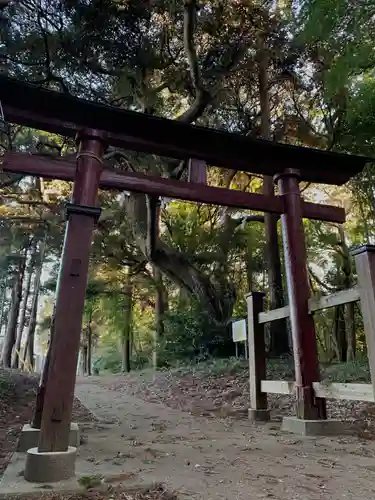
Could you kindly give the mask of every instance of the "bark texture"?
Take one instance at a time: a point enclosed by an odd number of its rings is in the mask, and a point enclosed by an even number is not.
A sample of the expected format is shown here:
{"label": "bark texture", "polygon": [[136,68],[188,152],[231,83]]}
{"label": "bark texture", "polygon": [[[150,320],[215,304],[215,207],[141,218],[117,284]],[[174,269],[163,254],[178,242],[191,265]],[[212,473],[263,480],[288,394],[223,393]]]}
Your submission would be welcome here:
{"label": "bark texture", "polygon": [[[279,308],[284,305],[284,297],[280,253],[277,226],[278,217],[274,214],[266,213],[264,216],[266,240],[266,256],[268,268],[269,304],[271,310]],[[264,139],[271,140],[270,119],[270,108],[268,74],[268,56],[264,41],[262,41],[259,53],[259,90],[261,114],[261,134]],[[289,353],[289,340],[285,318],[270,323],[270,340],[269,355],[277,357]],[[267,195],[274,195],[274,185],[272,177],[264,176],[263,185],[263,192]]]}
{"label": "bark texture", "polygon": [[9,309],[8,319],[5,336],[2,353],[1,364],[6,368],[11,368],[12,356],[12,352],[16,341],[17,325],[21,301],[22,299],[22,290],[23,280],[26,262],[26,258],[23,256],[20,260],[15,276],[12,290],[10,310]]}

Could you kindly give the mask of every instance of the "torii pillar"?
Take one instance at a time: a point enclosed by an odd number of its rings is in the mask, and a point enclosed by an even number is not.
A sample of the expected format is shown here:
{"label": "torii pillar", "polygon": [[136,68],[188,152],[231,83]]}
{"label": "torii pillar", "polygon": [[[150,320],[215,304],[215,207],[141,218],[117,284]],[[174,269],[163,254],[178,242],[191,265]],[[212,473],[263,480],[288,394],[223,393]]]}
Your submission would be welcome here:
{"label": "torii pillar", "polygon": [[307,255],[303,225],[302,200],[299,185],[300,174],[297,170],[288,169],[275,177],[280,195],[284,198],[284,212],[281,216],[281,222],[290,313],[290,318],[293,342],[296,388],[296,416],[299,421],[326,420],[326,411],[325,400],[314,396],[313,383],[320,380],[320,375],[315,328],[313,316],[309,313],[308,302],[310,295],[310,290],[307,269]]}
{"label": "torii pillar", "polygon": [[48,370],[48,383],[46,389],[38,448],[28,450],[24,475],[26,480],[36,482],[51,482],[69,478],[74,475],[76,448],[69,446],[70,425],[73,406],[77,364],[88,274],[90,250],[94,228],[100,214],[100,209],[96,206],[102,168],[102,159],[105,147],[103,134],[95,130],[85,130],[77,135],[78,153],[72,198],[66,207],[67,223],[56,292],[54,333],[51,345],[51,358]]}

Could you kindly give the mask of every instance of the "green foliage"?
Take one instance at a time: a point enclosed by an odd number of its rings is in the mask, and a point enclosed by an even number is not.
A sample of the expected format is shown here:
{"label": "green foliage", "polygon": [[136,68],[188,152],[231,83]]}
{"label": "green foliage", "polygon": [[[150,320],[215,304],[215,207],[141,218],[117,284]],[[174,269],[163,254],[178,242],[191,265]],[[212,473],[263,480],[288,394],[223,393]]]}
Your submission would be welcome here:
{"label": "green foliage", "polygon": [[93,364],[93,369],[98,371],[100,373],[104,371],[107,371],[111,373],[119,373],[121,370],[121,356],[119,350],[114,347],[106,349],[98,358],[96,358]]}
{"label": "green foliage", "polygon": [[371,377],[369,369],[368,360],[365,358],[361,357],[356,360],[345,363],[334,363],[328,366],[323,366],[323,377],[325,381],[345,383],[352,383],[356,382],[363,383],[371,383]]}
{"label": "green foliage", "polygon": [[172,366],[183,361],[199,362],[213,356],[221,357],[226,356],[234,351],[233,343],[231,338],[230,327],[218,326],[212,323],[208,315],[196,307],[190,310],[180,309],[168,312],[165,316],[164,321],[165,331],[163,337],[159,340],[158,355],[160,366]]}
{"label": "green foliage", "polygon": [[248,362],[242,358],[229,357],[231,358],[211,358],[188,365],[181,366],[177,371],[182,374],[187,372],[201,374],[208,377],[213,376],[234,375],[248,368]]}
{"label": "green foliage", "polygon": [[158,353],[159,365],[167,367],[172,365],[176,362],[187,359],[194,359],[206,354],[201,352],[202,330],[202,323],[197,316],[193,315],[190,311],[177,311],[168,313],[165,317],[165,331],[163,337],[159,340]]}
{"label": "green foliage", "polygon": [[357,78],[373,68],[375,63],[375,51],[373,42],[375,34],[375,28],[373,20],[373,12],[374,6],[372,0],[367,0],[353,3],[348,0],[337,0],[333,2],[328,0],[304,0],[298,19],[301,27],[301,39],[314,47],[316,60],[325,66],[325,75],[328,95],[332,97],[345,86],[349,86],[356,82]]}

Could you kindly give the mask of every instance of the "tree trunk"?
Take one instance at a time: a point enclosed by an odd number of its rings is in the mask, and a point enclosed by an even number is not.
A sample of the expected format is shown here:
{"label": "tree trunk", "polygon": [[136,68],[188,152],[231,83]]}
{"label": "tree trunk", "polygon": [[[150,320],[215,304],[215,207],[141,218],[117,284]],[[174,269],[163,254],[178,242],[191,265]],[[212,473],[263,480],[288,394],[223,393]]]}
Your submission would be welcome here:
{"label": "tree trunk", "polygon": [[226,324],[230,321],[236,296],[233,284],[228,281],[226,276],[222,276],[216,281],[202,273],[199,269],[192,265],[187,256],[169,247],[160,240],[155,241],[152,236],[155,225],[155,215],[152,211],[146,195],[138,193],[132,193],[126,199],[125,204],[126,210],[132,224],[132,230],[137,244],[144,256],[174,282],[201,301],[206,307],[207,312],[214,321],[219,324]]}
{"label": "tree trunk", "polygon": [[[41,277],[45,252],[46,246],[47,230],[42,241],[39,250],[40,255],[39,260],[39,264],[34,278],[33,291],[34,292],[30,316],[30,321],[27,336],[27,345],[25,348],[25,359],[28,354],[32,367],[33,365],[34,337],[35,334],[37,315],[39,294],[40,292]],[[42,416],[47,379],[51,355],[51,344],[54,328],[55,310],[53,310],[51,321],[50,336],[39,385],[37,392],[35,408],[31,423],[32,428],[40,429],[41,427]]]}
{"label": "tree trunk", "polygon": [[24,361],[29,360],[30,367],[33,368],[34,364],[34,342],[36,326],[38,306],[40,292],[41,278],[45,253],[46,245],[47,232],[46,232],[43,239],[40,243],[39,248],[39,255],[38,264],[36,268],[33,285],[33,295],[30,313],[30,319],[26,337],[24,355]]}
{"label": "tree trunk", "polygon": [[26,260],[23,256],[19,264],[12,290],[11,304],[8,319],[2,354],[2,365],[7,368],[11,368],[12,353],[16,340],[17,325],[21,300],[22,300],[22,286]]}
{"label": "tree trunk", "polygon": [[[343,313],[344,319],[344,326],[346,333],[346,344],[347,348],[346,357],[347,361],[355,359],[356,351],[356,342],[355,319],[355,307],[354,303],[345,304]],[[344,276],[343,285],[343,289],[349,289],[353,286],[354,280],[353,276],[352,263],[349,249],[347,245],[344,229],[342,225],[338,226],[340,255],[342,260],[341,268]]]}
{"label": "tree trunk", "polygon": [[88,373],[88,348],[85,344],[82,349],[83,365],[83,375],[87,375]]}
{"label": "tree trunk", "polygon": [[[157,266],[153,266],[153,271],[155,287],[155,322],[156,342],[164,333],[164,295],[163,288],[164,290],[162,274]],[[160,204],[159,200],[157,203],[155,216],[156,220],[156,239],[159,240],[160,234],[160,225],[161,219]],[[205,165],[204,167],[204,173],[205,171]],[[199,168],[198,171],[199,174]]]}
{"label": "tree trunk", "polygon": [[338,306],[338,326],[337,339],[339,354],[339,360],[337,361],[343,362],[347,362],[347,350],[348,346],[347,343],[345,319],[344,315],[343,306]]}
{"label": "tree trunk", "polygon": [[253,290],[253,256],[252,247],[250,239],[248,239],[246,251],[246,269],[247,285],[247,289],[250,294]]}
{"label": "tree trunk", "polygon": [[92,331],[92,325],[91,327],[92,321],[93,311],[92,306],[90,309],[88,322],[88,326],[87,347],[87,363],[86,365],[87,375],[90,376],[92,375],[92,344],[93,340]]}
{"label": "tree trunk", "polygon": [[355,317],[355,303],[351,302],[344,305],[345,323],[347,339],[347,361],[351,361],[355,359],[356,355],[356,340]]}
{"label": "tree trunk", "polygon": [[30,263],[23,295],[22,303],[20,311],[19,324],[18,326],[17,337],[13,354],[12,368],[16,369],[19,368],[19,362],[21,346],[22,338],[24,330],[27,310],[28,301],[30,294],[31,281],[33,274],[33,267],[35,256],[35,247],[30,259]]}
{"label": "tree trunk", "polygon": [[334,325],[332,334],[334,350],[335,350],[336,357],[339,362],[346,362],[347,358],[347,343],[345,327],[345,321],[343,315],[343,306],[340,305],[335,308],[334,315]]}
{"label": "tree trunk", "polygon": [[0,336],[1,334],[2,329],[4,322],[4,318],[7,316],[3,313],[5,313],[5,305],[7,301],[7,288],[5,284],[3,284],[1,288],[1,293],[0,316]]}
{"label": "tree trunk", "polygon": [[154,343],[153,362],[154,368],[157,368],[157,348],[159,340],[164,334],[165,296],[163,281],[161,272],[155,265],[154,267],[155,296],[155,322]]}
{"label": "tree trunk", "polygon": [[123,310],[124,312],[124,323],[122,335],[122,367],[121,365],[122,372],[130,372],[131,367],[130,364],[130,350],[131,336],[132,314],[132,284],[127,284],[124,288],[123,298],[124,304]]}
{"label": "tree trunk", "polygon": [[[276,309],[284,306],[284,298],[279,245],[277,226],[277,216],[273,214],[265,213],[266,255],[268,270],[269,300],[270,309]],[[261,134],[263,138],[269,140],[271,139],[270,126],[270,110],[268,76],[268,56],[262,40],[262,44],[259,57],[259,89],[261,116]],[[278,357],[289,353],[289,341],[287,327],[285,319],[274,321],[270,323],[270,346],[269,353],[271,356]],[[264,176],[263,185],[263,194],[274,196],[274,185],[272,177]]]}
{"label": "tree trunk", "polygon": [[51,357],[51,352],[52,340],[54,331],[55,315],[55,309],[52,314],[49,341],[47,351],[43,368],[37,392],[35,408],[31,423],[31,427],[37,429],[41,428],[42,417],[46,387],[48,382],[48,373]]}

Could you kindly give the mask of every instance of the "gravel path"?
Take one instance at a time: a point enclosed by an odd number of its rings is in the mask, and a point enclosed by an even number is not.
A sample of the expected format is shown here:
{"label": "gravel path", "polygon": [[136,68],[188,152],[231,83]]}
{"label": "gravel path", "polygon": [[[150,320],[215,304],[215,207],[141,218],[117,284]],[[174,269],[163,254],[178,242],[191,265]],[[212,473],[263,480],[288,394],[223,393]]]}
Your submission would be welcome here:
{"label": "gravel path", "polygon": [[255,426],[246,421],[204,419],[155,403],[143,401],[114,388],[110,377],[93,377],[78,380],[76,393],[81,402],[105,424],[95,439],[95,434],[88,435],[88,442],[85,446],[85,455],[91,452],[95,462],[97,456],[112,463],[126,474],[137,475],[142,483],[162,482],[180,498],[212,500],[217,499],[243,500],[264,498],[283,500],[332,500],[373,498],[375,494],[375,443],[354,437],[305,439],[281,433],[277,423]]}

